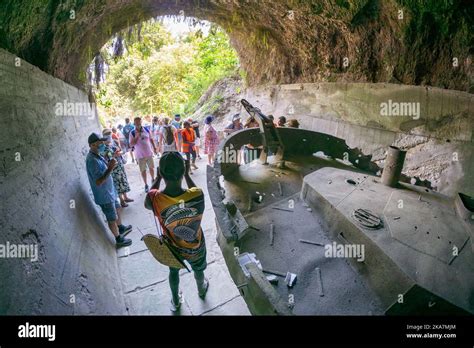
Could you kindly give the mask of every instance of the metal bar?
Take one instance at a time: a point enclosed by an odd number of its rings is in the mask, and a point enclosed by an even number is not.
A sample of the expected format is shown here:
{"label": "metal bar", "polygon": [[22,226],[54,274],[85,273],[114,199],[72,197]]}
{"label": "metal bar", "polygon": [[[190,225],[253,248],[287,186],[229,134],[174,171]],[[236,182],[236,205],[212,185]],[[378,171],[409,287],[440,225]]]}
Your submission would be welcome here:
{"label": "metal bar", "polygon": [[320,246],[325,246],[325,245],[320,243],[308,240],[303,239],[299,239],[299,242],[307,244],[315,245]]}
{"label": "metal bar", "polygon": [[274,240],[274,224],[271,224],[270,227],[270,245],[273,246]]}
{"label": "metal bar", "polygon": [[284,273],[272,270],[263,269],[262,271],[265,273],[273,274],[278,276],[283,277],[285,278],[287,274],[288,273]]}
{"label": "metal bar", "polygon": [[323,297],[324,295],[323,286],[322,282],[321,271],[319,267],[317,267],[316,270],[316,274],[318,285],[318,290],[319,296]]}
{"label": "metal bar", "polygon": [[293,212],[293,210],[283,208],[273,207],[271,208],[273,209],[282,211]]}

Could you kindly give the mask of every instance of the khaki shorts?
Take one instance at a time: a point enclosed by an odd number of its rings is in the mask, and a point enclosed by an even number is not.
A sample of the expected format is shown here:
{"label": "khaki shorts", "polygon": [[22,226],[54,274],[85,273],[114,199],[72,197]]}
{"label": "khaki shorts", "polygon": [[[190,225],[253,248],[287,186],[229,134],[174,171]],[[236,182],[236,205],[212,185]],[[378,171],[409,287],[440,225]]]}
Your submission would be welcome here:
{"label": "khaki shorts", "polygon": [[153,157],[144,157],[146,158],[141,158],[137,160],[138,162],[140,172],[142,172],[146,171],[147,167],[150,169],[153,169],[154,167]]}

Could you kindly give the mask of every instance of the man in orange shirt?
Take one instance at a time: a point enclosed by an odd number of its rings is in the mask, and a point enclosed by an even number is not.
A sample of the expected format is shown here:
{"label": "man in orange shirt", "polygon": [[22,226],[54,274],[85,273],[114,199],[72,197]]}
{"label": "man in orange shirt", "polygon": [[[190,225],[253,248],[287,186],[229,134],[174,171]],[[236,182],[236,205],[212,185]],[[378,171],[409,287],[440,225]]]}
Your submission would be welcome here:
{"label": "man in orange shirt", "polygon": [[183,122],[184,129],[181,131],[183,144],[182,146],[184,154],[185,152],[187,162],[190,163],[192,157],[191,167],[196,170],[199,168],[195,165],[196,157],[195,144],[196,136],[195,132],[188,121]]}

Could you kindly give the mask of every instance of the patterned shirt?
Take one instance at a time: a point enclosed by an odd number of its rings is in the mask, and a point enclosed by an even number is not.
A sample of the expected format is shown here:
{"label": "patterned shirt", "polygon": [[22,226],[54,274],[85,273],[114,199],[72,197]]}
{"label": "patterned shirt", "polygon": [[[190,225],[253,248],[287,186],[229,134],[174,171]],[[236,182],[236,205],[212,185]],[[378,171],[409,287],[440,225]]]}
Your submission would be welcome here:
{"label": "patterned shirt", "polygon": [[194,186],[181,195],[176,197],[171,197],[155,189],[151,190],[148,194],[153,204],[153,209],[162,227],[164,236],[182,257],[187,260],[196,260],[203,256],[205,249],[205,241],[201,226],[201,221],[205,206],[204,196],[202,190]]}

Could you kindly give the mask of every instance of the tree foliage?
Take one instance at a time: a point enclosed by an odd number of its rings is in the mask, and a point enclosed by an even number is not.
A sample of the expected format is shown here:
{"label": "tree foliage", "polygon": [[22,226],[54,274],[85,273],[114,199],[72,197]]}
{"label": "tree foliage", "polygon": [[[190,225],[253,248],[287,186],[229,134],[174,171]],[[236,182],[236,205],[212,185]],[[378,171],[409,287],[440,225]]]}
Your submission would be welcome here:
{"label": "tree foliage", "polygon": [[[104,47],[101,53],[107,63],[105,80],[96,91],[97,101],[101,110],[108,118],[121,117],[132,114],[157,114],[192,113],[195,109],[198,101],[211,84],[218,80],[236,73],[239,65],[237,55],[224,31],[217,26],[211,25],[208,33],[204,34],[200,28],[178,37],[173,37],[159,21],[144,22],[138,30],[121,33]],[[114,52],[120,52],[119,56],[114,55]]]}

